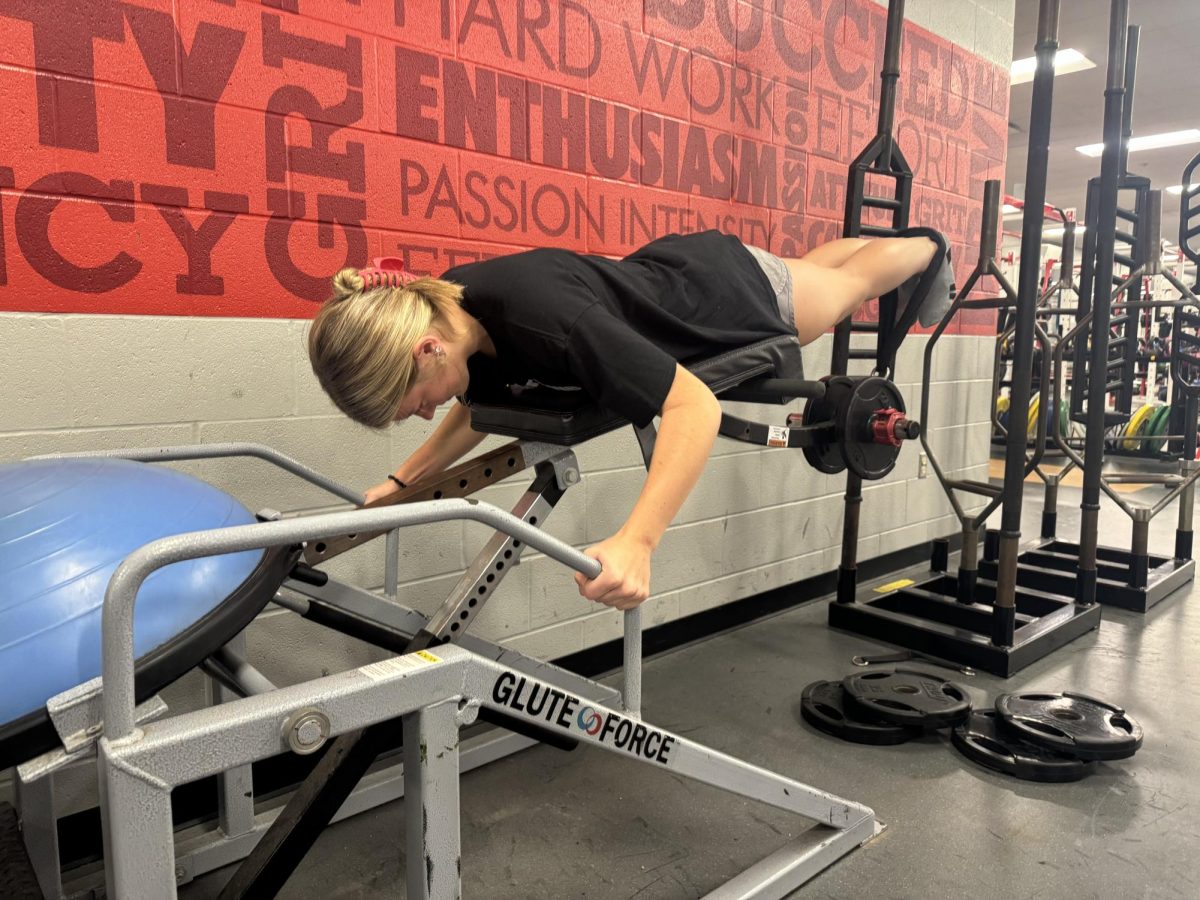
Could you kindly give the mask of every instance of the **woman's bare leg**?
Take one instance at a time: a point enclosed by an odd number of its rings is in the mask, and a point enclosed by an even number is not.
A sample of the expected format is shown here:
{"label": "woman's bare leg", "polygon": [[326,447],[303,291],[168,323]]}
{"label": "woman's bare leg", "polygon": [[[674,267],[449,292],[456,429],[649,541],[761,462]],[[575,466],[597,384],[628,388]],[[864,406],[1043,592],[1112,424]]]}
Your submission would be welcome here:
{"label": "woman's bare leg", "polygon": [[808,261],[824,267],[839,267],[860,250],[871,243],[870,239],[862,238],[840,238],[825,243],[813,248],[801,258]]}
{"label": "woman's bare leg", "polygon": [[[888,292],[928,267],[938,246],[927,237],[911,238],[844,239],[816,248],[801,259],[785,259],[793,280],[793,305],[799,339],[803,345],[811,342],[856,310],[867,300]],[[830,261],[836,264],[826,265],[816,260]],[[856,248],[851,242],[861,242]]]}

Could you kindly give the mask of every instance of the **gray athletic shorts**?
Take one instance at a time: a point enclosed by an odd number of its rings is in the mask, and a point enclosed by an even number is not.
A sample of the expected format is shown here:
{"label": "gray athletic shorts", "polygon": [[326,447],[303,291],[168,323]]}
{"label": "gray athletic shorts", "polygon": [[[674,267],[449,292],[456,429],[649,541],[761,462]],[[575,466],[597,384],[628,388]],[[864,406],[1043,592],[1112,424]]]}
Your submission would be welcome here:
{"label": "gray athletic shorts", "polygon": [[793,284],[790,270],[782,259],[761,248],[745,244],[747,249],[760,265],[774,291],[780,316],[788,326],[795,327],[795,318],[793,304]]}

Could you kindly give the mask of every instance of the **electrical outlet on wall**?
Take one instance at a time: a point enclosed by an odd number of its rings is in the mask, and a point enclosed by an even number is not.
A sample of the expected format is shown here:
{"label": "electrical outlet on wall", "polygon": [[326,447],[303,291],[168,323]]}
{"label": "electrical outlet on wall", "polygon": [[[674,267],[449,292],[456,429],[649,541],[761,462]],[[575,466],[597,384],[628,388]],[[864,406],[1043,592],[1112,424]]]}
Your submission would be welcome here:
{"label": "electrical outlet on wall", "polygon": [[922,452],[919,457],[918,472],[917,478],[927,478],[929,470],[928,461],[928,455]]}

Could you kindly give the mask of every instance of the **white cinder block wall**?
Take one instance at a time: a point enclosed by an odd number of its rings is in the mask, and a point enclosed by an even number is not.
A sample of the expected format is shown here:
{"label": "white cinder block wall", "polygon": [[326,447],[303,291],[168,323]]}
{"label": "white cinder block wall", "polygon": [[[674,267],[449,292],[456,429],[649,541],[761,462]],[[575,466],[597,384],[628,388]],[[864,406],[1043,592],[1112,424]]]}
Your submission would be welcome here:
{"label": "white cinder block wall", "polygon": [[[418,421],[377,434],[343,418],[320,392],[308,366],[302,340],[306,322],[254,320],[26,315],[0,315],[1,371],[7,394],[0,460],[17,460],[34,454],[104,448],[251,441],[268,444],[354,487],[363,488],[378,481],[419,444],[434,425]],[[840,543],[844,477],[817,474],[796,451],[762,450],[721,438],[699,485],[686,503],[656,554],[649,623],[662,622],[833,569]],[[529,652],[558,657],[619,635],[620,617],[579,599],[568,570],[534,553],[503,583],[474,627]],[[937,347],[932,398],[935,451],[948,469],[968,477],[986,479],[991,350],[989,338],[946,336]],[[624,429],[576,448],[584,476],[547,520],[547,531],[582,548],[613,533],[630,510],[646,475],[632,430]],[[954,530],[950,507],[933,478],[917,478],[919,445],[909,444],[892,476],[866,486],[860,558],[867,559]],[[404,532],[401,543],[402,601],[425,611],[433,609],[489,534],[481,525],[448,523]],[[232,493],[252,510],[269,507],[290,512],[325,511],[345,504],[258,459],[224,459],[174,464]],[[325,654],[339,646],[282,611],[260,625],[271,633],[262,662],[269,676],[287,681],[345,667],[367,657]],[[328,568],[337,577],[372,589],[382,584],[383,542],[378,541],[335,559]],[[917,412],[924,338],[914,336],[903,347],[897,368],[910,411]],[[529,480],[528,472],[477,496],[509,509]],[[829,370],[830,337],[806,348],[806,367],[813,374]],[[736,413],[780,424],[786,414],[777,408],[737,405]],[[501,445],[492,437],[482,448]]]}
{"label": "white cinder block wall", "polygon": [[[419,421],[384,433],[373,433],[342,418],[320,392],[304,354],[304,321],[214,318],[0,314],[0,463],[36,454],[103,448],[239,441],[264,442],[360,490],[379,481],[424,439],[431,426]],[[644,609],[647,627],[835,569],[839,552],[844,478],[816,474],[792,451],[756,449],[721,439],[702,479],[655,554],[653,596]],[[620,617],[579,599],[569,571],[532,554],[506,579],[474,626],[479,633],[536,656],[557,657],[619,636]],[[938,344],[932,397],[934,450],[948,470],[962,477],[987,480],[992,339],[948,335]],[[582,548],[609,535],[624,519],[645,476],[632,432],[624,430],[576,448],[585,475],[547,520],[547,531]],[[861,561],[956,531],[958,523],[934,478],[917,478],[920,447],[909,445],[891,476],[864,489]],[[266,675],[280,684],[308,679],[374,660],[381,652],[274,609],[248,629],[249,654]],[[470,522],[426,527],[402,535],[400,601],[427,612],[437,606],[487,534]],[[905,13],[915,22],[996,62],[1011,60],[1013,0],[948,3],[908,0]],[[252,510],[268,507],[297,513],[337,508],[324,493],[258,461],[231,459],[178,465],[232,493]],[[328,567],[334,576],[371,589],[382,585],[383,542],[379,541],[338,558]],[[924,338],[912,337],[902,349],[897,374],[910,410],[917,410]],[[191,674],[165,695],[176,711],[202,703],[201,675]],[[60,781],[62,812],[93,803],[88,770],[73,789],[69,778]],[[518,477],[482,492],[481,498],[508,509],[527,482]],[[831,340],[827,336],[806,350],[806,369],[814,377],[828,371]],[[781,410],[743,407],[742,413],[782,423]],[[970,271],[966,260],[958,262],[960,280]],[[491,438],[480,450],[500,445]]]}

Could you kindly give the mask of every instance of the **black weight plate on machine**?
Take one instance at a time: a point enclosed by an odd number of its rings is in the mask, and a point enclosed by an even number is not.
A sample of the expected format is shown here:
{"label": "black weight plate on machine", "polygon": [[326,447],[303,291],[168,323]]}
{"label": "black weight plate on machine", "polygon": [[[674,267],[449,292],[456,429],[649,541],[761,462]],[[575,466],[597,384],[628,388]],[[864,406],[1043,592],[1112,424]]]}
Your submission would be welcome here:
{"label": "black weight plate on machine", "polygon": [[884,477],[893,470],[901,447],[886,443],[877,443],[874,438],[872,423],[876,412],[885,409],[895,409],[903,413],[905,409],[903,398],[895,384],[878,376],[868,376],[857,381],[839,416],[837,432],[841,440],[846,463],[850,470],[865,480],[874,480]]}
{"label": "black weight plate on machine", "polygon": [[845,470],[846,462],[841,443],[836,434],[837,412],[844,406],[845,400],[853,390],[853,381],[846,375],[830,375],[821,379],[825,384],[825,394],[821,397],[813,397],[807,401],[802,420],[806,427],[827,424],[828,428],[814,434],[812,444],[802,448],[805,458],[813,468],[826,474],[838,474]]}
{"label": "black weight plate on machine", "polygon": [[965,689],[952,681],[918,670],[899,667],[893,670],[870,671],[849,675],[842,681],[846,695],[846,705],[850,714],[856,717],[874,717],[890,723],[929,730],[956,725],[967,717],[971,709],[971,701]]}
{"label": "black weight plate on machine", "polygon": [[885,723],[874,718],[853,716],[846,710],[844,688],[840,682],[817,681],[804,688],[801,699],[801,713],[804,719],[819,730],[838,738],[856,743],[883,746],[903,743],[920,734],[920,729]]}
{"label": "black weight plate on machine", "polygon": [[1131,757],[1143,743],[1143,729],[1123,709],[1099,699],[1071,692],[1055,693],[1028,692],[1004,694],[997,698],[995,708],[1002,724],[1009,732],[1035,745],[1086,760],[1117,760]]}
{"label": "black weight plate on machine", "polygon": [[1000,724],[996,710],[977,710],[972,712],[967,720],[953,729],[951,733],[952,743],[958,751],[971,760],[985,767],[1020,779],[1046,783],[1076,782],[1095,770],[1095,763],[1058,753],[1024,741],[1009,732]]}

